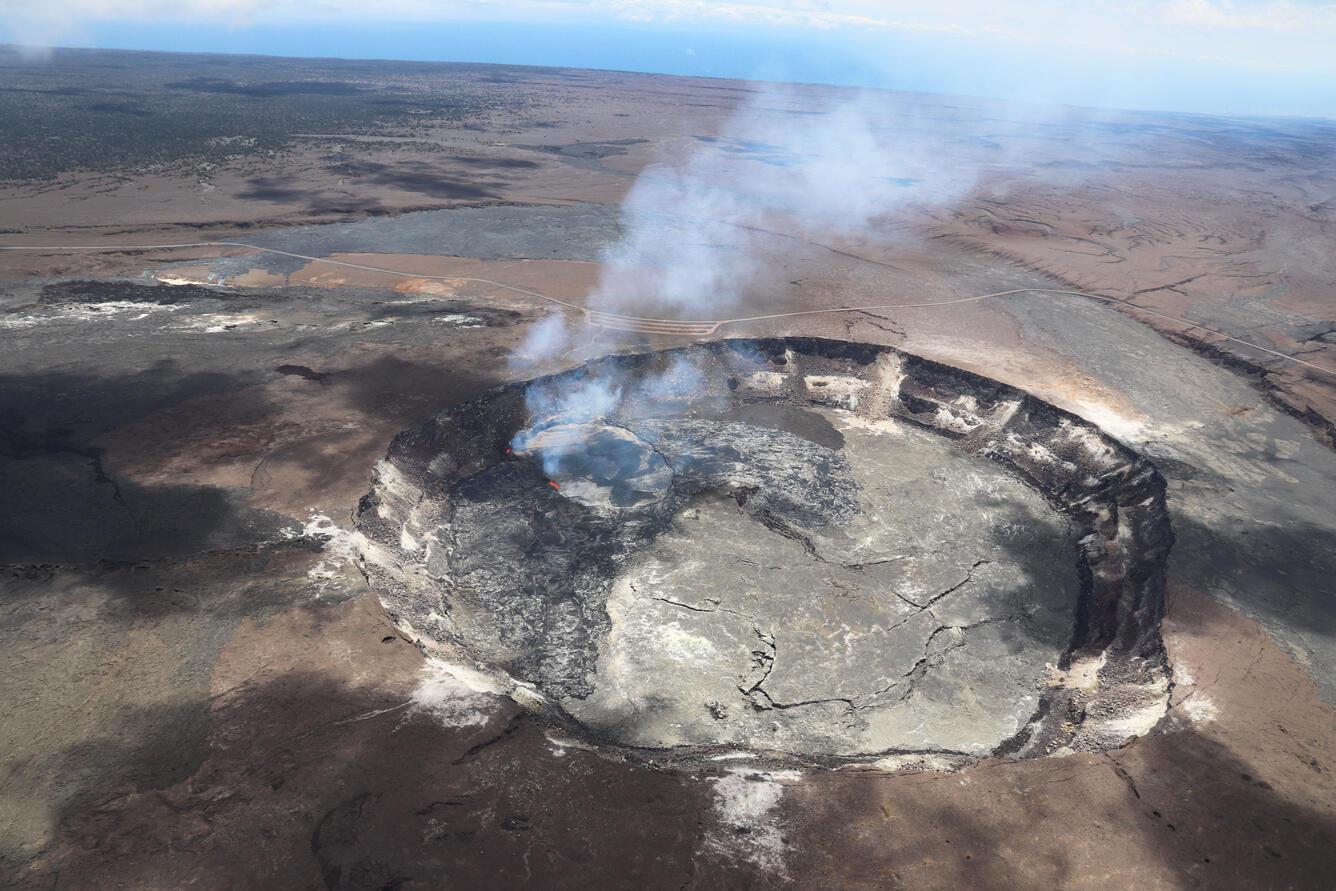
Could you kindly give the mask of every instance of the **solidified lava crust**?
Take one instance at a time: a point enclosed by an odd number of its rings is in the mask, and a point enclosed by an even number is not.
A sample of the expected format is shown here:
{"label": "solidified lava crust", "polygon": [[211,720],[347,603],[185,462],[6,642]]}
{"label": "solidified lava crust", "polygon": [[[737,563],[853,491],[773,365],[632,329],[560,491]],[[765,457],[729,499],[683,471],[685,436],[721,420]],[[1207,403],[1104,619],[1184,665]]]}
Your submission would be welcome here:
{"label": "solidified lava crust", "polygon": [[[723,340],[654,353],[608,356],[560,374],[504,386],[397,436],[357,512],[366,569],[393,618],[430,648],[487,665],[554,720],[605,745],[691,758],[741,747],[820,763],[883,757],[883,765],[952,767],[994,754],[1023,759],[1061,751],[1109,749],[1146,730],[1164,713],[1170,684],[1160,634],[1171,533],[1162,480],[1151,463],[1084,420],[1008,385],[884,346],[810,338]],[[618,397],[598,410],[569,415],[569,398],[599,388]]]}

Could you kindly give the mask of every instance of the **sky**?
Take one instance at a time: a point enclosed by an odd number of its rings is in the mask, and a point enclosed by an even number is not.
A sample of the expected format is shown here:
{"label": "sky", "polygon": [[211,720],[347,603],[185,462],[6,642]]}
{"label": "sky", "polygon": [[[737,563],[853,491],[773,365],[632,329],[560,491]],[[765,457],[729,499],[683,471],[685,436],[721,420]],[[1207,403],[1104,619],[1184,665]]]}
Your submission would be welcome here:
{"label": "sky", "polygon": [[711,3],[700,0],[148,0],[0,0],[0,41],[34,47],[31,59],[40,60],[42,47],[65,46],[553,65],[723,77],[830,83],[1104,107],[1221,113],[1336,117],[1336,1],[1278,0],[935,0],[781,0]]}

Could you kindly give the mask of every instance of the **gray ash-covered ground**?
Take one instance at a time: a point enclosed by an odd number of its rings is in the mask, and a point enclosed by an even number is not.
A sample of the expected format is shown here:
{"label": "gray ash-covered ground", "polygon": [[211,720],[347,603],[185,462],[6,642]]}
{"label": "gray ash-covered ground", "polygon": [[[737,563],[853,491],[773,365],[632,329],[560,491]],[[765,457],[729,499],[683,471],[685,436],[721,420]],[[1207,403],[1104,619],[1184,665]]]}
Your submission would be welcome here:
{"label": "gray ash-covered ground", "polygon": [[646,356],[612,357],[552,378],[509,386],[399,436],[358,516],[371,576],[402,624],[539,690],[556,716],[574,720],[601,741],[654,749],[741,747],[819,757],[891,754],[968,759],[999,752],[1027,755],[1111,745],[1147,729],[1163,712],[1168,691],[1158,633],[1169,535],[1161,483],[1153,468],[1088,425],[1010,388],[883,348],[795,339],[729,342]]}
{"label": "gray ash-covered ground", "polygon": [[[295,227],[251,235],[240,240],[261,247],[320,257],[338,253],[390,253],[469,257],[486,260],[497,259],[554,258],[596,261],[607,246],[616,242],[619,232],[615,213],[603,205],[581,204],[555,207],[527,207],[495,206],[406,213],[398,216],[346,223]],[[254,268],[281,274],[301,267],[305,261],[273,254],[252,254],[227,258],[216,264],[216,272],[223,277],[240,275]]]}

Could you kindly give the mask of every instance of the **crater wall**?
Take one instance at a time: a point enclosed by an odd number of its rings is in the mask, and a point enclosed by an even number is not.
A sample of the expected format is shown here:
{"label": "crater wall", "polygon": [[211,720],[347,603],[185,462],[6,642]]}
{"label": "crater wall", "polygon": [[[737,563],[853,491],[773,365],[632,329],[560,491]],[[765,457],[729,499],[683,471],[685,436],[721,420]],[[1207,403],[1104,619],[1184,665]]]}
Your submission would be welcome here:
{"label": "crater wall", "polygon": [[[1169,687],[1160,637],[1166,562],[1173,540],[1160,477],[1151,463],[1091,424],[1011,386],[888,347],[810,338],[722,340],[654,353],[610,356],[554,376],[509,384],[397,436],[357,512],[365,567],[389,612],[427,647],[444,647],[488,666],[551,720],[604,744],[694,757],[738,746],[815,759],[1030,757],[1060,750],[1109,748],[1150,727],[1163,711]],[[618,396],[595,412],[567,418],[562,398],[594,387]],[[811,701],[774,696],[778,684],[799,678],[816,690]],[[740,570],[726,586],[724,566],[777,566],[776,585]],[[975,486],[964,494],[926,471],[939,465]],[[1023,507],[1028,518],[1003,537],[997,515]],[[637,597],[665,603],[682,614],[633,610]],[[714,542],[754,538],[766,546],[759,554]],[[798,596],[797,605],[775,607],[761,589]],[[998,717],[990,722],[958,721],[962,708]],[[726,677],[717,696],[703,690],[712,676]]]}

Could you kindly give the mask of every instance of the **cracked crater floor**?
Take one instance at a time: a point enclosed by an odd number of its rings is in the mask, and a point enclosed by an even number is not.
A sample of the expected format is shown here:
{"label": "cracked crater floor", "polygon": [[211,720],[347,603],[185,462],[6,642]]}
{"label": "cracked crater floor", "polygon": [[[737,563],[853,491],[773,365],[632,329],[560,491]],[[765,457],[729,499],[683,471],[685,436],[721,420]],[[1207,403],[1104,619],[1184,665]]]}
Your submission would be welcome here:
{"label": "cracked crater floor", "polygon": [[617,577],[607,606],[612,625],[600,645],[592,696],[563,700],[563,707],[584,723],[627,744],[646,746],[731,745],[840,756],[896,751],[989,752],[1022,728],[1037,707],[1047,665],[1057,662],[1069,643],[1079,586],[1068,521],[1035,491],[986,460],[965,455],[938,436],[895,421],[871,427],[841,411],[823,411],[843,436],[843,453],[858,484],[861,513],[848,522],[808,531],[741,509],[734,495],[718,490],[700,494],[678,511],[670,528],[633,559]]}

